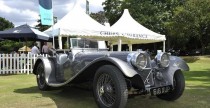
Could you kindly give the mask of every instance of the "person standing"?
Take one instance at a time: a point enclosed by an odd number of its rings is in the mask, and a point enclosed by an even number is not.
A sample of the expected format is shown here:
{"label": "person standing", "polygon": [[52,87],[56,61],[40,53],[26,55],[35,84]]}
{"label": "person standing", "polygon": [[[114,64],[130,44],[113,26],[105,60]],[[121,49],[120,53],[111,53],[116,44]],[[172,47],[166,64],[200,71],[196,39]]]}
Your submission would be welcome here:
{"label": "person standing", "polygon": [[37,43],[35,41],[34,45],[31,50],[31,54],[40,54],[40,52],[37,46]]}
{"label": "person standing", "polygon": [[44,54],[48,54],[49,50],[49,46],[48,48],[47,42],[44,42],[44,44],[42,48],[42,53]]}

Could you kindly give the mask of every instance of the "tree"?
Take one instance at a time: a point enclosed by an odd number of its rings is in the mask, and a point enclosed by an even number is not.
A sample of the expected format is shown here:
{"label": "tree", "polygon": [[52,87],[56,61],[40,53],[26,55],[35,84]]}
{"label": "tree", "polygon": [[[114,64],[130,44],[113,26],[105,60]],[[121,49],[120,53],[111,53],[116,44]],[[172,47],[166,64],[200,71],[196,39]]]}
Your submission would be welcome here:
{"label": "tree", "polygon": [[[1,41],[0,44],[0,51],[3,52],[1,51],[6,52],[10,52],[14,49],[12,48],[19,47],[20,47],[21,43],[9,40],[3,40],[5,41]],[[14,28],[14,24],[13,23],[9,21],[4,18],[0,17],[0,31],[2,31],[10,28]]]}
{"label": "tree", "polygon": [[10,40],[3,40],[5,41],[1,41],[0,44],[0,51],[3,52],[9,53],[13,51],[15,47],[16,48],[19,48],[23,46],[23,43],[22,42],[18,42]]}
{"label": "tree", "polygon": [[[37,20],[38,24],[34,27],[41,31],[44,31],[51,27],[52,26],[46,25],[42,25],[41,23],[41,19],[39,19]],[[54,17],[54,24],[57,23],[57,17]]]}
{"label": "tree", "polygon": [[42,25],[41,23],[41,19],[39,19],[37,20],[38,24],[34,27],[36,28],[40,31],[44,31],[51,27],[52,26],[46,25]]}
{"label": "tree", "polygon": [[91,13],[90,16],[91,17],[97,21],[101,24],[104,24],[106,21],[105,13],[102,11],[97,12],[99,13]]}
{"label": "tree", "polygon": [[195,45],[195,43],[190,46],[193,47],[191,46],[197,47],[197,44],[200,44],[202,51],[203,55],[205,53],[205,49],[210,41],[210,1],[208,0],[189,0],[183,5],[185,6],[178,7],[175,12],[175,14],[172,25],[173,27],[173,31],[172,29],[171,34],[176,35],[180,37],[186,37],[184,38],[190,40],[193,42],[197,42]]}
{"label": "tree", "polygon": [[14,24],[13,23],[9,21],[4,18],[0,17],[0,31],[2,31],[6,29],[13,28],[14,26]]}
{"label": "tree", "polygon": [[104,6],[105,16],[109,19],[110,23],[110,24],[114,24],[120,17],[124,9],[128,9],[132,17],[140,23],[148,28],[153,30],[154,31],[162,33],[165,33],[165,22],[170,21],[173,15],[173,10],[178,6],[182,4],[184,2],[181,0],[120,0],[122,1],[116,0],[106,0],[103,4]]}
{"label": "tree", "polygon": [[105,7],[104,8],[103,7],[106,18],[108,18],[110,25],[113,25],[120,17],[122,13],[122,9],[123,10],[121,6],[122,6],[123,2],[124,1],[116,0],[107,0],[101,4]]}

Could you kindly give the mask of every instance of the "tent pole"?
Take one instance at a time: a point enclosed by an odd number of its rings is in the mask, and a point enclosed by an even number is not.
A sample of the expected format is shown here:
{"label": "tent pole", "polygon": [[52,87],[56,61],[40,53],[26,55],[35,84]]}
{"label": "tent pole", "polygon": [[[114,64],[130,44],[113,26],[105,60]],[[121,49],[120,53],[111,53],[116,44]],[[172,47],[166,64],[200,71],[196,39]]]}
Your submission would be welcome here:
{"label": "tent pole", "polygon": [[[53,43],[53,47],[55,50],[55,45],[54,32],[54,28],[55,20],[53,15],[52,18],[53,16],[52,27],[52,31]],[[52,3],[52,15],[53,13],[53,0],[51,1]]]}
{"label": "tent pole", "polygon": [[55,50],[55,46],[54,33],[54,23],[52,26],[52,31],[53,43],[53,47]]}
{"label": "tent pole", "polygon": [[111,49],[109,50],[113,51],[113,44],[109,45],[111,46]]}
{"label": "tent pole", "polygon": [[71,48],[70,47],[69,42],[69,37],[67,35],[67,49]]}
{"label": "tent pole", "polygon": [[58,39],[59,43],[58,41],[59,45],[59,49],[62,49],[62,36],[58,36]]}
{"label": "tent pole", "polygon": [[132,51],[132,44],[130,43],[128,44],[129,48],[129,51]]}
{"label": "tent pole", "polygon": [[165,41],[163,41],[163,52],[165,52]]}
{"label": "tent pole", "polygon": [[113,45],[111,41],[108,41],[109,46],[109,50],[112,51],[113,51]]}
{"label": "tent pole", "polygon": [[121,36],[118,41],[118,51],[121,51],[121,45],[122,43]]}

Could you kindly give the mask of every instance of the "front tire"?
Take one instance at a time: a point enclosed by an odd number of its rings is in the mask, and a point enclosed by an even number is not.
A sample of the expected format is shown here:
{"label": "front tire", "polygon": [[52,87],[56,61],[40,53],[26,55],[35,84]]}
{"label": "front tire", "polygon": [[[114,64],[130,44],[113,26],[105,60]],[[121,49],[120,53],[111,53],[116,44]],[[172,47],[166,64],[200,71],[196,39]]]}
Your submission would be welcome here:
{"label": "front tire", "polygon": [[40,62],[37,67],[36,70],[37,75],[36,76],[37,84],[39,89],[43,91],[49,90],[51,88],[46,84],[45,75],[45,71],[44,66],[42,62]]}
{"label": "front tire", "polygon": [[185,86],[185,81],[184,76],[181,70],[177,70],[179,71],[176,71],[174,75],[173,82],[174,84],[173,85],[174,87],[172,91],[165,94],[157,95],[158,98],[169,101],[173,101],[177,99],[183,94]]}
{"label": "front tire", "polygon": [[97,70],[97,71],[94,77],[93,88],[94,95],[95,99],[96,102],[99,107],[100,108],[121,108],[125,107],[125,106],[127,102],[128,94],[126,82],[124,77],[122,73],[119,69],[114,66],[110,65],[105,65],[101,67]]}

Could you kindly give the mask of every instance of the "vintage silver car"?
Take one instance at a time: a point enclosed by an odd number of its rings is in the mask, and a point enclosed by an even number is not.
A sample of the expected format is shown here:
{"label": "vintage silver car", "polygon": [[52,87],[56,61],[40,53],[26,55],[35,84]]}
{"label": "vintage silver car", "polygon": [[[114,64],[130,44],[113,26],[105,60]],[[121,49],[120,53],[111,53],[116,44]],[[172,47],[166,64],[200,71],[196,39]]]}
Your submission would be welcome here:
{"label": "vintage silver car", "polygon": [[101,108],[120,108],[125,107],[129,93],[134,94],[142,95],[149,94],[154,95],[163,100],[172,101],[178,99],[182,94],[184,90],[185,86],[185,80],[182,71],[188,71],[189,69],[188,65],[181,58],[174,56],[170,56],[169,54],[159,51],[152,61],[149,54],[141,50],[133,52],[125,51],[120,52],[114,51],[108,51],[105,46],[105,42],[101,41],[97,41],[85,39],[75,38],[71,38],[70,41],[71,45],[70,50],[62,53],[58,51],[54,50],[51,51],[48,57],[38,57],[34,66],[33,71],[37,78],[37,82],[39,90],[48,90],[54,87],[59,87],[71,84],[78,84],[86,82],[91,82],[94,95],[97,105]]}

